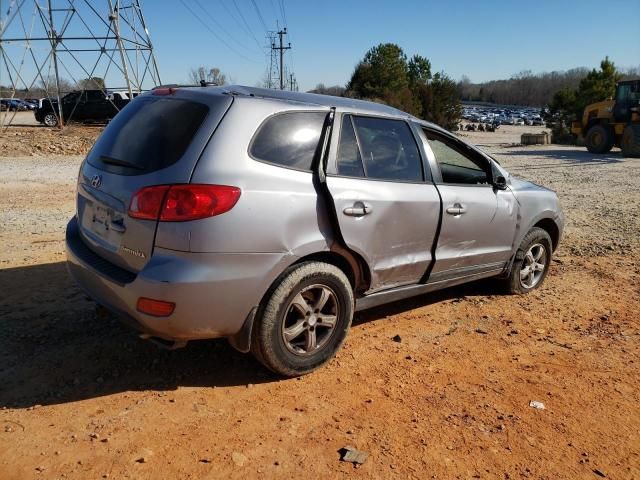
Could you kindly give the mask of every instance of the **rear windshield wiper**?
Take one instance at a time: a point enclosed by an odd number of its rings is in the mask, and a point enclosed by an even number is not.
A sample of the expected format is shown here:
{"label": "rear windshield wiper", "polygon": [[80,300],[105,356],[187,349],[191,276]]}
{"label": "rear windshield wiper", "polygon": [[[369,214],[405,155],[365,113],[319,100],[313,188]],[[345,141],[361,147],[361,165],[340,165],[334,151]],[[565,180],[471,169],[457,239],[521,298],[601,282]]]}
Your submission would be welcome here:
{"label": "rear windshield wiper", "polygon": [[101,154],[100,159],[103,163],[139,170],[145,170],[145,167],[143,167],[134,163],[119,159],[103,155]]}

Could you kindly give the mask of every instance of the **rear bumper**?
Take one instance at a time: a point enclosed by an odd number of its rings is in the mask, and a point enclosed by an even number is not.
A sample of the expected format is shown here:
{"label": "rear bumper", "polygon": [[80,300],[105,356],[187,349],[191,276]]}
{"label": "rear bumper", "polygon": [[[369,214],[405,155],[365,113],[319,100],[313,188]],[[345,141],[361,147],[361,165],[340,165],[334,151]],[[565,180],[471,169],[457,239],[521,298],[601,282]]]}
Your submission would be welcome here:
{"label": "rear bumper", "polygon": [[[88,249],[82,240],[75,216],[67,226],[66,240],[67,262],[69,272],[81,288],[98,303],[121,318],[123,322],[141,332],[168,340],[187,340],[233,336],[239,332],[252,309],[259,304],[268,287],[287,266],[294,261],[292,256],[281,253],[250,254],[177,252],[156,247],[152,256],[144,268],[135,275],[106,261]],[[139,297],[144,297],[173,302],[177,305],[173,314],[168,317],[155,317],[137,311],[136,306]]]}

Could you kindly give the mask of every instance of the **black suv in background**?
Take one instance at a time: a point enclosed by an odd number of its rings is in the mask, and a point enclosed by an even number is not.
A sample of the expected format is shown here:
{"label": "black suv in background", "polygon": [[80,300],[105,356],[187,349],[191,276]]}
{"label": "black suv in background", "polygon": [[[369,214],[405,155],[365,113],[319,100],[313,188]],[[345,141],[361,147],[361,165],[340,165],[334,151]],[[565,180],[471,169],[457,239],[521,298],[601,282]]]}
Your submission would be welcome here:
{"label": "black suv in background", "polygon": [[[86,90],[82,91],[74,91],[61,98],[63,119],[81,122],[105,122],[113,118],[130,100],[128,94],[123,92],[114,92],[107,96],[103,90]],[[59,110],[57,98],[44,98],[39,101],[39,107],[35,109],[34,114],[37,121],[49,127],[54,127],[59,123]]]}

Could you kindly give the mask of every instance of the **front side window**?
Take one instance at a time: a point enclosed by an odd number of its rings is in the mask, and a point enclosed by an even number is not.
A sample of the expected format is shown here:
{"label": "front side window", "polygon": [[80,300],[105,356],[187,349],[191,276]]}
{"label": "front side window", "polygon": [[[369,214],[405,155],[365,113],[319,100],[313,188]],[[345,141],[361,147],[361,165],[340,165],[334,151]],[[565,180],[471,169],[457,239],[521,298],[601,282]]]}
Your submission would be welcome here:
{"label": "front side window", "polygon": [[353,116],[353,121],[367,178],[376,179],[418,182],[423,180],[422,164],[416,142],[408,124],[404,121],[378,118]]}
{"label": "front side window", "polygon": [[321,135],[326,113],[322,112],[290,112],[273,116],[263,123],[250,146],[250,155],[258,160],[290,168],[305,170],[310,170]]}
{"label": "front side window", "polygon": [[448,141],[441,137],[429,131],[425,131],[428,141],[430,147],[440,168],[443,183],[479,185],[478,184],[488,184],[488,176],[485,167],[486,163],[481,161],[466,154],[461,153],[454,142]]}

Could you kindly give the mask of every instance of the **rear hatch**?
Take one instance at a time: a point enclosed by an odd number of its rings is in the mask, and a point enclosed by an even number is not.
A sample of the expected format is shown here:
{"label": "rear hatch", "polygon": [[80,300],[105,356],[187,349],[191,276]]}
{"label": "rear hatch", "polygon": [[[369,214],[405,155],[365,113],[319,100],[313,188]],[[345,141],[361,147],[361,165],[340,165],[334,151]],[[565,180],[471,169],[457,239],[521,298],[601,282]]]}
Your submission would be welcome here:
{"label": "rear hatch", "polygon": [[131,218],[127,214],[131,198],[141,188],[154,185],[189,183],[196,164],[209,139],[233,101],[231,96],[222,94],[206,95],[188,89],[164,90],[140,96],[126,106],[107,126],[82,164],[78,181],[77,202],[77,216],[81,236],[85,244],[99,256],[135,274],[144,267],[152,254],[157,225],[157,221]]}

